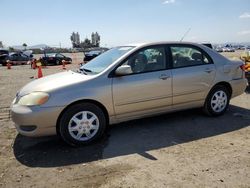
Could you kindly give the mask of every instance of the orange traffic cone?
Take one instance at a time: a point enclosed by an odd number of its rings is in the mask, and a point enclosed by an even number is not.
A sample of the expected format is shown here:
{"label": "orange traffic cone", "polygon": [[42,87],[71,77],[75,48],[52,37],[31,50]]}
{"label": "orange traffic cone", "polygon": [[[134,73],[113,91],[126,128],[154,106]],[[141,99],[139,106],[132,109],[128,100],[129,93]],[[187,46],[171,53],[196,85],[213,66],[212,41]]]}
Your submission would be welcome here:
{"label": "orange traffic cone", "polygon": [[36,69],[36,60],[33,60],[32,63],[32,69]]}
{"label": "orange traffic cone", "polygon": [[11,69],[11,64],[9,60],[7,60],[7,69]]}
{"label": "orange traffic cone", "polygon": [[42,69],[40,65],[38,68],[38,78],[44,77],[43,76]]}
{"label": "orange traffic cone", "polygon": [[65,70],[66,70],[66,66],[65,65],[66,63],[64,59],[62,62],[62,69]]}

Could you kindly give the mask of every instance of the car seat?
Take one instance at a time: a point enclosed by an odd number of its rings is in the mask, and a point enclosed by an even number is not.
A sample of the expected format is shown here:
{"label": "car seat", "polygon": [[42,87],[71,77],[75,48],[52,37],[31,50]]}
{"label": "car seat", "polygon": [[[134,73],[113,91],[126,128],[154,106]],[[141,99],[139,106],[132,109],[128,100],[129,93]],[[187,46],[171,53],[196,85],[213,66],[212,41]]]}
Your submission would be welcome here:
{"label": "car seat", "polygon": [[142,54],[138,54],[136,55],[129,60],[128,64],[130,65],[133,72],[136,73],[144,71],[145,68],[148,61],[146,55]]}

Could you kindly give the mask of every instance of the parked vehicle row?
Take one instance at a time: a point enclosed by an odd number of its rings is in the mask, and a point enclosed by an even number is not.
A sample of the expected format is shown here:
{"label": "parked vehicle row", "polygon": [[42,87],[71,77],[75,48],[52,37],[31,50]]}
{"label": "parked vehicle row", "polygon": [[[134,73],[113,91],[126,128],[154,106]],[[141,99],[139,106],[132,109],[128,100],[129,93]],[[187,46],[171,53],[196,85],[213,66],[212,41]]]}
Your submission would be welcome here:
{"label": "parked vehicle row", "polygon": [[[8,50],[0,50],[0,64],[1,64],[6,67],[8,59],[12,65],[24,65],[26,64],[33,59],[32,51],[27,51],[11,52],[10,54]],[[42,65],[61,65],[63,60],[65,60],[67,64],[68,63],[72,63],[72,59],[71,58],[59,53],[53,53],[51,54],[45,54],[41,59]]]}
{"label": "parked vehicle row", "polygon": [[9,62],[13,65],[23,65],[27,64],[27,62],[32,60],[33,57],[32,52],[28,51],[22,52],[23,51],[17,52],[13,52],[9,53],[8,51],[5,51],[4,54],[0,55],[0,63],[4,66],[8,65],[7,64],[7,61],[11,61]]}
{"label": "parked vehicle row", "polygon": [[123,46],[113,48],[97,57],[88,63],[83,65],[78,72],[68,71],[52,75],[33,81],[22,88],[17,94],[11,106],[12,119],[15,123],[17,129],[20,134],[33,137],[59,134],[64,141],[72,145],[81,145],[88,144],[101,137],[108,125],[139,118],[180,110],[191,108],[202,108],[207,115],[214,116],[218,116],[224,114],[228,108],[230,99],[243,93],[247,85],[247,82],[243,73],[244,69],[242,61],[233,62],[219,54],[215,51],[201,44],[178,42],[159,42],[157,43],[148,43]]}
{"label": "parked vehicle row", "polygon": [[218,52],[235,52],[235,49],[230,47],[218,47],[214,49]]}

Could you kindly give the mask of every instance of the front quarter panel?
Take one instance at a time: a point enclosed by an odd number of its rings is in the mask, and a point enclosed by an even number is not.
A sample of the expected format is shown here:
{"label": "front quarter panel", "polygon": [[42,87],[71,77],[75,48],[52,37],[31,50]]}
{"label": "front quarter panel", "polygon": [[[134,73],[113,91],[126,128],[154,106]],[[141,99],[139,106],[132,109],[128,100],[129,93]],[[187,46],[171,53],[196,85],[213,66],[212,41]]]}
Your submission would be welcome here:
{"label": "front quarter panel", "polygon": [[113,116],[114,114],[112,99],[111,84],[111,79],[105,78],[102,77],[104,76],[99,76],[90,80],[81,82],[76,84],[73,84],[69,86],[50,92],[50,97],[47,103],[43,105],[44,107],[59,106],[63,106],[64,108],[73,103],[78,101],[85,100],[92,100],[96,101],[100,103],[107,109],[109,116]]}

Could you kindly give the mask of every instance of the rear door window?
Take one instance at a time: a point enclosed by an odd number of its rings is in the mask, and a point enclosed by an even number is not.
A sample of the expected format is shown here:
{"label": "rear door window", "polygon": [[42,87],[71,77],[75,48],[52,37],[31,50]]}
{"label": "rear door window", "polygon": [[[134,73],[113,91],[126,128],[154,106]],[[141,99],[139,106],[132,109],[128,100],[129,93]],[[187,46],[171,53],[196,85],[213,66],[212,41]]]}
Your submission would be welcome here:
{"label": "rear door window", "polygon": [[211,58],[207,57],[209,56],[207,55],[200,50],[194,47],[190,46],[181,46],[177,45],[179,46],[174,46],[170,47],[172,55],[173,64],[173,68],[177,68],[193,66],[209,64],[212,63]]}

